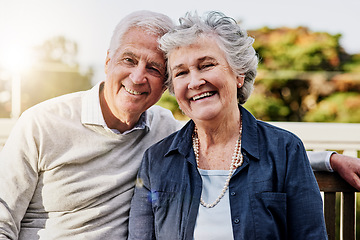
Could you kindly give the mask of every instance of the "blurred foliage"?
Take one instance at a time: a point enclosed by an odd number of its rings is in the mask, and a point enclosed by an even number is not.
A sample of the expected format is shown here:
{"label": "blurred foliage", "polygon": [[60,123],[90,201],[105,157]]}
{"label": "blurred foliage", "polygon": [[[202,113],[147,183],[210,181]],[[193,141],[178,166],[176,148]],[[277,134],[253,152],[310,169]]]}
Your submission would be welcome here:
{"label": "blurred foliage", "polygon": [[251,97],[244,105],[244,107],[251,110],[252,114],[258,118],[259,119],[261,119],[265,121],[269,121],[273,119],[278,119],[278,121],[280,121],[284,120],[289,113],[289,109],[286,105],[285,106],[281,100],[271,96],[264,96],[260,94],[253,93]]}
{"label": "blurred foliage", "polygon": [[[250,36],[255,38],[254,47],[259,56],[259,72],[255,84],[255,91],[245,105],[257,118],[272,121],[310,121],[333,122],[360,122],[360,115],[353,109],[360,109],[360,102],[355,99],[360,90],[360,74],[354,74],[360,71],[360,55],[350,55],[346,53],[339,43],[341,34],[332,35],[325,32],[313,32],[304,27],[292,28],[281,28],[271,29],[267,27],[248,32]],[[343,101],[335,107],[334,106],[337,101]]]}
{"label": "blurred foliage", "polygon": [[181,110],[174,96],[169,93],[169,91],[165,91],[161,98],[157,103],[157,105],[161,106],[170,110],[173,114],[176,119],[184,121],[189,119]]}
{"label": "blurred foliage", "polygon": [[[44,42],[41,46],[37,46],[34,50],[36,54],[33,64],[30,69],[21,73],[21,107],[22,111],[38,103],[50,98],[77,91],[91,89],[91,79],[94,71],[90,68],[82,70],[76,60],[77,54],[77,44],[74,42],[63,37],[55,37]],[[0,117],[9,117],[11,109],[11,98],[0,98]],[[2,93],[11,92],[11,81],[0,81],[0,97]],[[2,78],[12,79],[10,75]]]}
{"label": "blurred foliage", "polygon": [[338,93],[335,93],[319,102],[316,107],[308,112],[305,117],[304,121],[319,122],[335,122],[360,123],[360,93],[352,92],[342,92]]}
{"label": "blurred foliage", "polygon": [[360,54],[357,54],[350,56],[350,60],[346,62],[345,62],[343,67],[344,71],[349,72],[360,72]]}
{"label": "blurred foliage", "polygon": [[260,61],[259,68],[262,68],[270,70],[277,70],[282,69],[302,71],[316,71],[314,70],[329,71],[340,70],[341,66],[341,59],[347,56],[345,55],[339,44],[340,34],[334,35],[324,32],[312,32],[307,28],[303,27],[293,28],[286,28],[286,27],[274,29],[265,27],[254,31],[249,31],[249,35],[254,37],[255,41],[253,45],[260,57]]}

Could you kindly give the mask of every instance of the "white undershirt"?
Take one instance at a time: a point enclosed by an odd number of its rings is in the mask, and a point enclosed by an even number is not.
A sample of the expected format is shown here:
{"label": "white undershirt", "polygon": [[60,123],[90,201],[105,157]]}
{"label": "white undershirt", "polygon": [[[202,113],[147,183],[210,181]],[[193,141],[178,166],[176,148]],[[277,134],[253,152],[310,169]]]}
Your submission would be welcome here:
{"label": "white undershirt", "polygon": [[[218,240],[218,239],[225,240],[233,240],[233,235],[231,219],[230,207],[228,189],[224,196],[216,206],[212,208],[205,208],[200,204],[194,232],[194,240],[200,240],[204,239],[211,240],[211,239]],[[225,183],[225,181],[229,173],[229,170],[207,170],[199,169],[200,174],[202,178],[203,185],[202,192],[202,197],[205,202],[210,204],[214,202],[221,193]]]}

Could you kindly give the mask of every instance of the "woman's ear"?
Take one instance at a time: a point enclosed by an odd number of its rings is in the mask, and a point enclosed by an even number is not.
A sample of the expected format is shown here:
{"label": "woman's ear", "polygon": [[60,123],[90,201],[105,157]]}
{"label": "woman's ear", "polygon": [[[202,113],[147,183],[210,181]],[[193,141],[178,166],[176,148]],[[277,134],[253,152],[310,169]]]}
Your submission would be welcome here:
{"label": "woman's ear", "polygon": [[245,75],[243,74],[239,74],[237,77],[237,87],[240,88],[242,87],[244,83]]}

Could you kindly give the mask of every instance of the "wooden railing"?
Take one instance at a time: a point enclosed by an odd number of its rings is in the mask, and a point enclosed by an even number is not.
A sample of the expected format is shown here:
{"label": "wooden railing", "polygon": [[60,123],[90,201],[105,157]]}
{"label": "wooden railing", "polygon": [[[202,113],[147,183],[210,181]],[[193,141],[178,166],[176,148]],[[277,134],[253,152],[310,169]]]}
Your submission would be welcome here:
{"label": "wooden railing", "polygon": [[[320,189],[320,191],[324,192],[324,212],[327,231],[329,240],[336,240],[336,228],[338,227],[340,230],[340,239],[347,240],[355,240],[356,234],[355,229],[356,231],[356,197],[355,193],[357,190],[350,185],[340,177],[337,173],[323,172],[314,172]],[[337,225],[336,218],[336,196],[337,192],[341,194],[340,201],[340,207],[339,211],[340,215],[340,226]]]}
{"label": "wooden railing", "polygon": [[[294,133],[302,139],[307,150],[321,151],[328,150],[335,150],[351,156],[357,157],[360,150],[360,124],[325,123],[309,123],[287,122],[269,122],[272,124],[288,130]],[[341,196],[340,217],[341,215],[340,228],[340,239],[345,240],[351,240],[355,239],[356,194],[356,190],[343,180],[337,173],[319,172],[315,173],[320,189],[324,194],[324,211],[329,240],[335,240],[336,218],[336,194],[340,192]],[[15,123],[15,119],[0,119],[0,151]]]}

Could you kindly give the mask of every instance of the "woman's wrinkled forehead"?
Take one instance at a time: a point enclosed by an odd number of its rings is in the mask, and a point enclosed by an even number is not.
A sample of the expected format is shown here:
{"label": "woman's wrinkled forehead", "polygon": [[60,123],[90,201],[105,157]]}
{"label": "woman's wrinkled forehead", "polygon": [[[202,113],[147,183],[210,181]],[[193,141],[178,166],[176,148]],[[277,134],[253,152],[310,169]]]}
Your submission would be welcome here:
{"label": "woman's wrinkled forehead", "polygon": [[208,39],[213,39],[221,49],[221,44],[218,40],[218,37],[214,34],[202,33],[197,35],[191,36],[184,41],[179,41],[174,44],[173,44],[171,48],[165,49],[166,57],[169,58],[173,51],[178,50],[178,49],[188,47],[192,45],[200,45],[206,41],[210,40]]}

